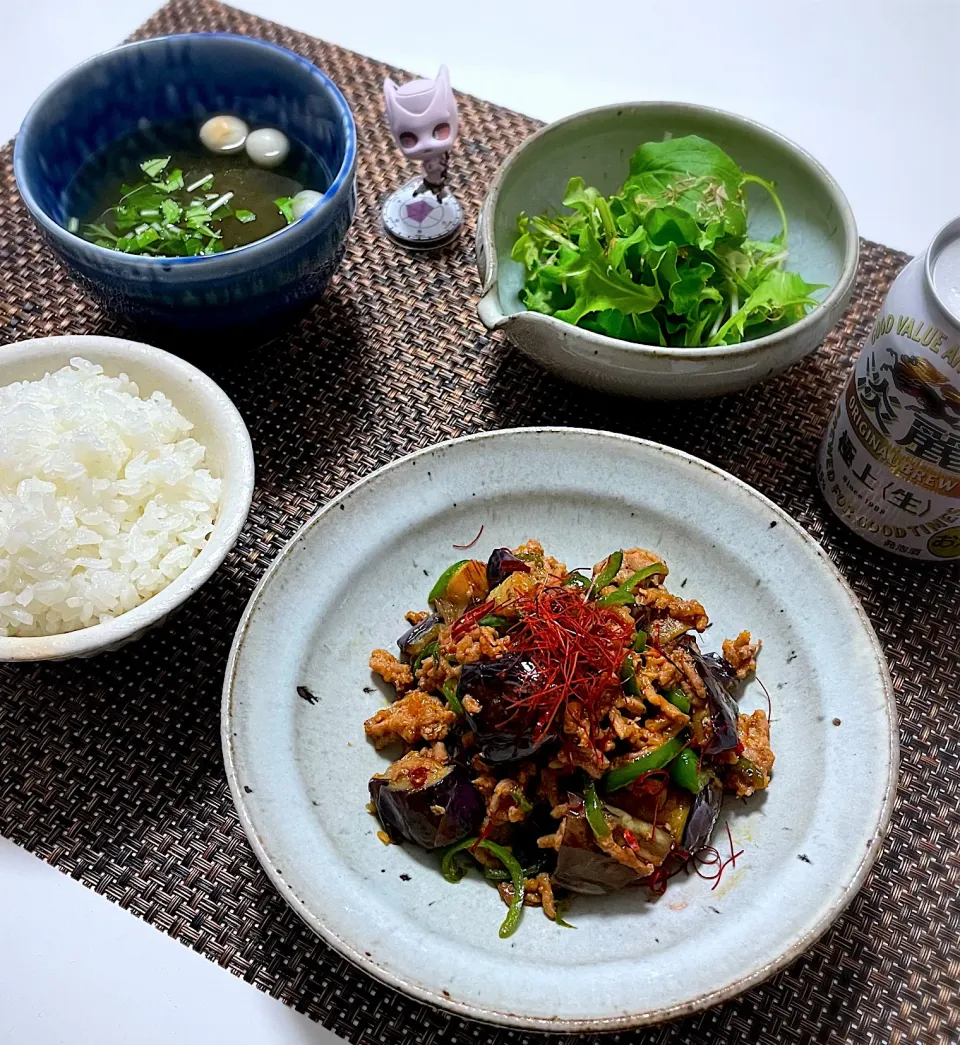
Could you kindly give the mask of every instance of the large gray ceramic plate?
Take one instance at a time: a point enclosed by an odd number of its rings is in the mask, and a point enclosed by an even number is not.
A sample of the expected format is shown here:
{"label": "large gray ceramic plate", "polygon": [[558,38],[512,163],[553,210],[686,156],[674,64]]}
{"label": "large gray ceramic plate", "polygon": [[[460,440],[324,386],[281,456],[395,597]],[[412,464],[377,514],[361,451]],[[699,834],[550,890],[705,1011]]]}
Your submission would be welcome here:
{"label": "large gray ceramic plate", "polygon": [[[328,943],[369,973],[419,999],[471,1017],[540,1030],[571,1031],[632,1027],[682,1015],[731,997],[782,968],[821,935],[858,890],[875,858],[889,820],[897,768],[896,714],[889,677],[877,639],[858,601],[814,540],[772,503],[730,475],[671,448],[612,434],[570,429],[526,429],[489,433],[438,445],[395,462],[353,486],[308,522],[272,565],[251,599],[235,638],[225,680],[222,723],[226,767],[235,802],[253,848],[283,897]],[[614,548],[638,545],[659,551],[670,565],[672,586],[702,600],[715,624],[705,636],[709,648],[745,627],[764,640],[759,672],[772,697],[776,766],[770,790],[746,804],[729,802],[723,813],[743,854],[715,891],[697,876],[676,878],[662,901],[647,904],[643,890],[577,900],[568,915],[577,930],[561,929],[530,908],[515,936],[502,941],[496,932],[505,912],[495,893],[475,875],[454,886],[440,878],[437,857],[412,848],[381,845],[375,820],[366,812],[367,780],[387,762],[364,738],[362,721],[385,703],[366,664],[371,648],[392,646],[409,607],[423,608],[430,583],[484,524],[475,555],[534,536],[571,567],[591,564]],[[742,698],[746,710],[767,704],[755,682]],[[319,699],[313,705],[297,696],[297,685],[306,685]]]}

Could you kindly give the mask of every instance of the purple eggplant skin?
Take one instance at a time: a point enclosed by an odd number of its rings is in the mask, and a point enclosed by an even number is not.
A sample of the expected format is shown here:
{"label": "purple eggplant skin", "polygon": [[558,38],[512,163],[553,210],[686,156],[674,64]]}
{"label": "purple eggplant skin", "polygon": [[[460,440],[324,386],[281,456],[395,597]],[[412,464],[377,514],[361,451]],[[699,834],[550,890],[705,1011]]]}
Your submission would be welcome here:
{"label": "purple eggplant skin", "polygon": [[417,657],[426,646],[437,638],[440,628],[443,623],[443,618],[437,614],[431,614],[422,621],[414,625],[402,634],[397,642],[400,651],[410,657]]}
{"label": "purple eggplant skin", "polygon": [[462,765],[447,766],[439,779],[420,788],[396,788],[384,776],[375,776],[370,780],[369,791],[380,822],[393,842],[406,840],[429,850],[448,846],[474,833],[482,821],[485,811],[484,800],[471,782],[469,771]]}
{"label": "purple eggplant skin", "polygon": [[563,820],[563,833],[556,866],[551,878],[553,884],[579,894],[596,895],[610,893],[639,882],[641,878],[637,873],[605,853],[597,847],[592,831],[581,811],[569,811]]}
{"label": "purple eggplant skin", "polygon": [[695,798],[686,823],[682,839],[682,848],[691,854],[696,852],[708,844],[716,825],[722,804],[723,796],[722,788],[711,780]]}
{"label": "purple eggplant skin", "polygon": [[491,591],[505,580],[513,572],[530,572],[530,565],[519,558],[507,548],[498,548],[493,550],[487,563],[486,571],[488,586]]}
{"label": "purple eggplant skin", "polygon": [[[704,656],[693,641],[685,645],[705,685],[710,709],[714,738],[703,750],[706,755],[714,755],[737,748],[739,744],[738,725],[739,708],[737,702],[728,690],[730,670],[721,668],[717,662],[723,660],[715,655]],[[733,678],[735,684],[736,678],[734,673]]]}
{"label": "purple eggplant skin", "polygon": [[506,697],[510,694],[519,696],[524,690],[536,684],[538,676],[537,668],[519,654],[508,654],[499,660],[463,665],[456,695],[463,706],[466,697],[473,697],[482,707],[476,714],[464,708],[465,723],[473,733],[479,753],[484,760],[492,764],[506,763],[527,758],[555,737],[550,730],[535,738],[535,721],[532,715],[516,708]]}

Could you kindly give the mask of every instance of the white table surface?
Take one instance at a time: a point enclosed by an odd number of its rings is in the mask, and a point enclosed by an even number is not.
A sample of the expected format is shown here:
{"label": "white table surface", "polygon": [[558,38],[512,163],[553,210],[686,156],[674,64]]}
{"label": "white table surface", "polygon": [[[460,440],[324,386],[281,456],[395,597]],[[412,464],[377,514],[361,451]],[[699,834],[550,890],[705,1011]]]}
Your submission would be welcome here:
{"label": "white table surface", "polygon": [[[243,8],[377,58],[428,75],[446,61],[456,87],[546,120],[599,104],[645,98],[700,101],[747,115],[777,128],[815,154],[835,176],[851,200],[862,235],[914,253],[922,250],[940,225],[960,212],[957,64],[960,5],[952,0],[809,0],[799,3],[742,0],[727,6],[708,0],[667,3],[500,0],[397,4],[374,0],[351,4],[296,0],[241,0]],[[336,1045],[338,1038],[11,844],[0,839],[0,1042],[21,1045],[170,1045],[175,1044]],[[156,0],[0,0],[0,141],[12,137],[31,102],[48,83],[72,65],[129,34],[153,12]]]}

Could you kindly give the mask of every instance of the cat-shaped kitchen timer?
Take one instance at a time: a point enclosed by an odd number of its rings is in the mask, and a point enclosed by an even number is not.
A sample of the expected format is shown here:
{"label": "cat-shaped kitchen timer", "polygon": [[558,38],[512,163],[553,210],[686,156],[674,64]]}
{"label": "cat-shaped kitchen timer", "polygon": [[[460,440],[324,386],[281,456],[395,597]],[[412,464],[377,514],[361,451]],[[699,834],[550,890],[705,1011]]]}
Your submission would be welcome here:
{"label": "cat-shaped kitchen timer", "polygon": [[451,88],[447,66],[442,66],[435,80],[417,79],[399,87],[390,77],[385,80],[384,87],[387,121],[396,142],[405,157],[423,161],[423,176],[410,181],[389,195],[383,203],[382,212],[383,225],[390,236],[403,246],[414,249],[431,249],[447,245],[459,235],[464,220],[461,206],[446,185],[449,152],[457,136],[458,122],[456,102]]}

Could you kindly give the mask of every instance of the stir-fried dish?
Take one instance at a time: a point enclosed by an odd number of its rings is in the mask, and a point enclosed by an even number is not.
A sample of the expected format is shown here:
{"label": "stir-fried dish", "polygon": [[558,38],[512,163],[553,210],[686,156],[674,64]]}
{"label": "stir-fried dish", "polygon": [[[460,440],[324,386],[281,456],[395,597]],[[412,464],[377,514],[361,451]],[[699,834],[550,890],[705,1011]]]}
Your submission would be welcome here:
{"label": "stir-fried dish", "polygon": [[547,916],[563,926],[563,906],[571,894],[601,894],[640,884],[659,895],[677,871],[715,864],[717,877],[725,864],[709,844],[725,793],[743,798],[769,785],[773,761],[767,712],[738,713],[736,686],[755,670],[759,645],[747,631],[722,643],[722,654],[701,652],[696,638],[710,623],[701,602],[672,594],[665,585],[669,567],[654,553],[638,548],[614,552],[586,574],[549,557],[535,539],[514,550],[495,548],[487,562],[466,559],[450,566],[429,591],[430,612],[408,612],[409,629],[398,640],[400,658],[383,649],[373,650],[369,666],[396,690],[396,700],[366,721],[364,729],[377,748],[400,744],[404,753],[370,781],[371,807],[382,824],[381,840],[443,851],[441,866],[445,878],[456,882],[473,865],[494,883],[509,909],[500,935],[512,933],[524,906],[541,906]]}

